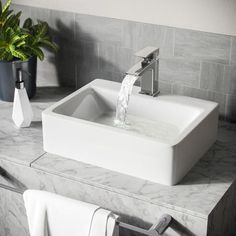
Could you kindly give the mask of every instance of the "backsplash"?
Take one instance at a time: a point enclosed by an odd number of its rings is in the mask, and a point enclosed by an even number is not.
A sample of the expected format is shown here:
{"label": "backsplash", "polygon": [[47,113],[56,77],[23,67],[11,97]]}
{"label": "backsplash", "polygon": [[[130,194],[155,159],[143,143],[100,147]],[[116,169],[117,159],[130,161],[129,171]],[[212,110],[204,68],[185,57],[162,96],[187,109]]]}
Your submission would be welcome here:
{"label": "backsplash", "polygon": [[38,63],[38,86],[73,86],[77,88],[82,86],[96,78],[99,78],[121,82],[124,74],[138,59],[132,55],[138,50],[146,46],[153,46],[160,47],[160,87],[161,93],[170,93],[190,96],[215,101],[220,104],[220,109],[221,117],[232,121],[236,121],[236,37],[202,32],[169,27],[94,16],[78,14],[18,5],[13,5],[14,10],[23,10],[23,18],[30,16],[34,19],[46,20],[49,24],[55,41],[59,44],[60,49],[56,56],[47,51],[45,61]]}

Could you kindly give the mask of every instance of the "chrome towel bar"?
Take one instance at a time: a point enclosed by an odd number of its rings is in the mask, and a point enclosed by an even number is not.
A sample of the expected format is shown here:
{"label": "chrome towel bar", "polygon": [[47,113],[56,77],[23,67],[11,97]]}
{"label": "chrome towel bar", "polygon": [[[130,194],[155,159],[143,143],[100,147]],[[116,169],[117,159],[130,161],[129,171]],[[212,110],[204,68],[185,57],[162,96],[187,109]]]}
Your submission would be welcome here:
{"label": "chrome towel bar", "polygon": [[126,223],[121,222],[117,220],[117,225],[118,225],[123,228],[133,231],[137,232],[138,233],[150,236],[158,236],[163,234],[171,224],[172,220],[172,218],[170,215],[166,214],[162,215],[158,222],[155,224],[153,224],[151,228],[147,230],[142,228],[137,227]]}
{"label": "chrome towel bar", "polygon": [[[144,235],[151,236],[158,236],[163,234],[171,224],[172,222],[172,218],[170,215],[166,214],[163,214],[157,223],[152,225],[150,228],[151,229],[145,229],[126,223],[122,222],[118,220],[117,219],[116,224],[120,227],[136,232]],[[23,194],[26,189],[19,189],[2,184],[0,184],[0,188],[2,188],[21,194]]]}

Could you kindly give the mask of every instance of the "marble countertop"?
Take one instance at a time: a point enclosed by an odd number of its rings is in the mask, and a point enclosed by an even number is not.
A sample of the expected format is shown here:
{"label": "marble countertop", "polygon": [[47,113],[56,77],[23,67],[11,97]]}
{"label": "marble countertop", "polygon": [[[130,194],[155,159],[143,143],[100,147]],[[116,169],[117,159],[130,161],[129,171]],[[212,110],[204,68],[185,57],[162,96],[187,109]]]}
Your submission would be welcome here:
{"label": "marble countertop", "polygon": [[[218,138],[216,143],[209,151],[195,166],[177,186],[166,186],[139,179],[129,176],[65,158],[43,152],[42,144],[41,111],[67,93],[63,92],[51,92],[48,99],[40,99],[44,92],[42,91],[37,98],[31,101],[35,115],[34,120],[31,127],[26,129],[16,129],[12,122],[11,117],[12,103],[0,102],[0,158],[28,166],[70,179],[81,182],[134,198],[142,200],[147,202],[206,219],[232,184],[236,178],[236,124],[232,124],[220,121]],[[46,94],[50,93],[46,89]]]}
{"label": "marble countertop", "polygon": [[73,90],[70,88],[63,88],[63,89],[51,87],[44,87],[42,88],[38,88],[36,97],[31,100],[32,107],[34,115],[32,123],[30,128],[18,129],[14,124],[11,117],[12,115],[12,103],[0,101],[0,158],[9,160],[20,164],[29,165],[33,161],[38,158],[46,152],[43,151],[42,128],[41,115],[42,111],[55,102],[59,100],[68,94]]}

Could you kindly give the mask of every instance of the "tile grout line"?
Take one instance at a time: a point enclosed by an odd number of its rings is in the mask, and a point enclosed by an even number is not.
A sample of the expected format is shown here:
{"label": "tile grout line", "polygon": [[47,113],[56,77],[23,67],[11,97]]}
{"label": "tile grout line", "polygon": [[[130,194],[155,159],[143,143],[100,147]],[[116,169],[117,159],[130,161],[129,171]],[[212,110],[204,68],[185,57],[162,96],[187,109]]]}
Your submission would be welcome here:
{"label": "tile grout line", "polygon": [[173,45],[173,52],[172,53],[174,58],[175,56],[175,48],[176,34],[176,28],[174,28],[173,31],[173,40],[172,45],[173,43],[172,47]]}
{"label": "tile grout line", "polygon": [[199,81],[198,88],[201,89],[201,82],[202,68],[202,63],[204,63],[200,60],[199,74]]}
{"label": "tile grout line", "polygon": [[[77,36],[76,38],[77,31],[76,33],[76,13],[73,13],[73,29],[74,35],[74,39],[75,43],[76,41]],[[75,88],[78,89],[77,74],[77,63],[75,59],[74,67],[75,79],[74,77],[75,83]]]}
{"label": "tile grout line", "polygon": [[224,120],[226,120],[227,108],[227,96],[225,86],[225,77],[226,69],[226,65],[224,65],[223,74],[223,93],[225,96],[225,102],[224,107],[225,105],[224,110]]}
{"label": "tile grout line", "polygon": [[230,41],[230,50],[229,54],[230,52],[229,57],[229,65],[233,64],[232,63],[232,54],[233,40],[233,36],[231,36]]}
{"label": "tile grout line", "polygon": [[45,152],[38,157],[33,160],[29,163],[29,167],[31,168],[33,163],[35,163],[37,161],[47,153]]}

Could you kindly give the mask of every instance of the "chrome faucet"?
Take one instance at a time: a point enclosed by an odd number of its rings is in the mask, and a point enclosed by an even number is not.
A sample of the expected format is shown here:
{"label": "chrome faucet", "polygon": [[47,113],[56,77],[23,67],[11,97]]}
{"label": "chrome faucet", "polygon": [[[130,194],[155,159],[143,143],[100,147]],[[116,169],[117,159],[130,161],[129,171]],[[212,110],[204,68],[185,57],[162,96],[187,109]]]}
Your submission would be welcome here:
{"label": "chrome faucet", "polygon": [[134,54],[137,56],[143,58],[143,60],[139,62],[126,72],[126,74],[133,75],[137,76],[137,77],[141,78],[140,85],[141,85],[141,89],[140,93],[145,94],[156,97],[159,93],[158,86],[159,65],[159,48],[151,47],[147,47],[143,49]]}

